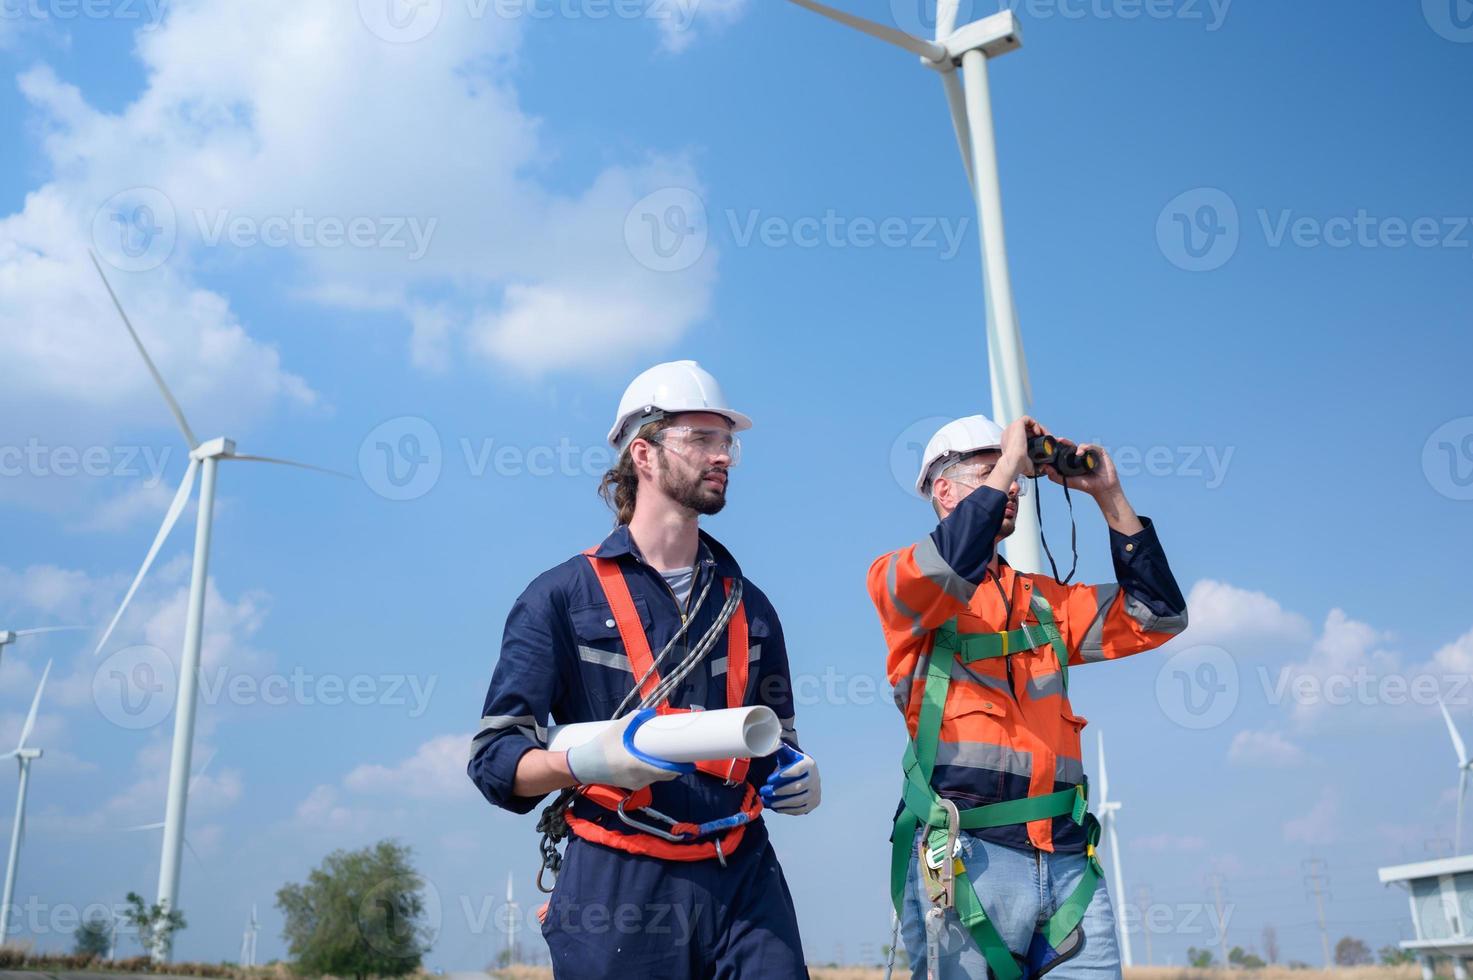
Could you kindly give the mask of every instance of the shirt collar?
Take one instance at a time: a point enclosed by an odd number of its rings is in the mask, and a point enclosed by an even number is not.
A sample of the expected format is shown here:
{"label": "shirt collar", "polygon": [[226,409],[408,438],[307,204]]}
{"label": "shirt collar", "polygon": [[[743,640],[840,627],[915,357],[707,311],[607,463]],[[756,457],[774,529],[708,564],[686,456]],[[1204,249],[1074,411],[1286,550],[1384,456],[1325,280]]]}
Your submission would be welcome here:
{"label": "shirt collar", "polygon": [[[713,566],[718,574],[725,578],[741,577],[740,567],[725,546],[703,530],[698,530],[699,546],[697,560],[697,567]],[[641,563],[645,561],[626,524],[621,524],[610,533],[593,553],[598,558],[617,558],[629,554]]]}

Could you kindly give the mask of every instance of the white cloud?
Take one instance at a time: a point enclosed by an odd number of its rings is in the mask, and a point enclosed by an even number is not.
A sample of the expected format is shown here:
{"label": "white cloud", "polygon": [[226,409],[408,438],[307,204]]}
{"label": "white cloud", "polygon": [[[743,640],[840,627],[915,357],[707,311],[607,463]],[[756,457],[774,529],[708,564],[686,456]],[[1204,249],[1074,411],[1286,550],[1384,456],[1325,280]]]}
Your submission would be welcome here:
{"label": "white cloud", "polygon": [[740,18],[748,9],[748,0],[652,0],[649,7],[649,15],[655,18],[660,30],[662,47],[668,52],[677,53],[684,51],[694,43],[701,32],[697,30],[697,22],[702,23],[707,28],[718,30]]}
{"label": "white cloud", "polygon": [[1338,839],[1339,811],[1338,795],[1332,789],[1326,789],[1311,809],[1298,817],[1285,821],[1283,825],[1283,834],[1286,841],[1314,845],[1324,845],[1333,843]]}
{"label": "white cloud", "polygon": [[1228,760],[1237,765],[1257,767],[1291,767],[1304,764],[1309,759],[1304,750],[1277,732],[1247,730],[1236,733],[1228,752]]}
{"label": "white cloud", "polygon": [[347,789],[362,793],[382,793],[426,799],[434,798],[443,799],[469,798],[475,791],[466,775],[468,738],[460,734],[449,734],[436,737],[420,745],[414,755],[391,767],[374,764],[361,765],[350,772],[342,783]]}
{"label": "white cloud", "polygon": [[1187,630],[1174,642],[1178,646],[1209,643],[1223,646],[1234,652],[1245,646],[1300,644],[1308,643],[1313,633],[1310,623],[1300,615],[1286,611],[1278,602],[1262,592],[1242,589],[1226,583],[1208,579],[1195,582],[1187,598],[1190,620]]}

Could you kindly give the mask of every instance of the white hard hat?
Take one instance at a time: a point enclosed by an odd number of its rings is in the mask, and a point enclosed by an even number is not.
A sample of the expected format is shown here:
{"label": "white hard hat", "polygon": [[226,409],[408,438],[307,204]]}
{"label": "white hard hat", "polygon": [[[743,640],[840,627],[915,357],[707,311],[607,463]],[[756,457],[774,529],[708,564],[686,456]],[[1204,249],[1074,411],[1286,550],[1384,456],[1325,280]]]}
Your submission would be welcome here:
{"label": "white hard hat", "polygon": [[996,422],[982,415],[974,415],[949,422],[936,432],[928,442],[916,483],[916,492],[922,496],[928,496],[932,479],[946,465],[965,454],[988,449],[1000,449],[1004,430]]}
{"label": "white hard hat", "polygon": [[638,431],[647,422],[680,412],[709,412],[721,415],[730,420],[734,432],[749,429],[752,423],[749,417],[730,408],[718,382],[694,360],[681,360],[658,364],[639,374],[627,387],[620,401],[617,416],[608,436],[609,444],[621,453]]}

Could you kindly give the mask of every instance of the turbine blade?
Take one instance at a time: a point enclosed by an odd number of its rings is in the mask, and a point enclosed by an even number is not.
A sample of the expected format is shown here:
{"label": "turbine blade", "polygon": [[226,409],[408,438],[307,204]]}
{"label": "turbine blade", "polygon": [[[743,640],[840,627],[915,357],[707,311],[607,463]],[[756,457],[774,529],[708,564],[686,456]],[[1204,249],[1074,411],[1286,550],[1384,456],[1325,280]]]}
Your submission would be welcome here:
{"label": "turbine blade", "polygon": [[120,829],[124,832],[132,832],[153,830],[160,829],[165,825],[162,821],[153,823],[131,826]]}
{"label": "turbine blade", "polygon": [[1439,696],[1439,706],[1441,710],[1458,757],[1459,767],[1467,767],[1469,761],[1464,743],[1445,705]]}
{"label": "turbine blade", "polygon": [[1108,790],[1109,786],[1102,732],[1097,734],[1099,765],[1100,797],[1100,806],[1102,810],[1109,799]]}
{"label": "turbine blade", "polygon": [[35,723],[43,690],[53,662],[48,660],[39,683],[21,732],[17,747],[17,752],[26,747],[26,742],[34,728]]}
{"label": "turbine blade", "polygon": [[873,37],[901,48],[933,62],[941,62],[947,57],[944,45],[918,38],[883,24],[853,15],[813,0],[789,0],[800,6]]}
{"label": "turbine blade", "polygon": [[969,187],[975,198],[974,169],[969,122],[967,116],[962,85],[955,72],[946,72],[941,76],[944,92],[946,96],[956,138],[958,142]]}
{"label": "turbine blade", "polygon": [[168,405],[191,450],[197,448],[199,444],[182,411],[180,406],[165,382],[136,332],[106,276],[94,252],[89,249],[89,256],[128,332]]}
{"label": "turbine blade", "polygon": [[206,870],[205,864],[186,836],[183,841],[184,844],[194,859],[200,866],[202,870]]}
{"label": "turbine blade", "polygon": [[87,629],[89,627],[81,626],[51,626],[15,631],[16,637],[36,635],[55,632],[66,631],[78,631]]}
{"label": "turbine blade", "polygon": [[309,464],[283,459],[255,455],[237,454],[221,458],[248,461],[262,462],[295,467],[322,473],[350,480],[355,479],[352,475],[344,472]]}
{"label": "turbine blade", "polygon": [[1455,831],[1455,856],[1461,853],[1461,837],[1463,825],[1463,814],[1468,774],[1468,770],[1465,768],[1460,771],[1457,809],[1456,813],[1457,825]]}
{"label": "turbine blade", "polygon": [[955,30],[960,0],[938,0],[936,22],[936,40],[939,42],[950,36]]}
{"label": "turbine blade", "polygon": [[150,549],[115,615],[105,631],[94,652],[94,656],[99,655],[102,651],[180,515],[191,493],[199,462],[191,458],[183,478]]}

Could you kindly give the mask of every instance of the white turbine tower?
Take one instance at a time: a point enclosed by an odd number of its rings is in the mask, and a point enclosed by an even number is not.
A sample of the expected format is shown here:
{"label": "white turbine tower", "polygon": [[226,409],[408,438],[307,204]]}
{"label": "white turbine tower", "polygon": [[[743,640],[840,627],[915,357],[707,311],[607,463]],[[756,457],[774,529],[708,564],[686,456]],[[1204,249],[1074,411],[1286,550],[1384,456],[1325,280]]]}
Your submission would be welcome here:
{"label": "white turbine tower", "polygon": [[1125,896],[1121,855],[1116,826],[1116,815],[1122,807],[1121,802],[1110,800],[1108,778],[1102,734],[1098,734],[1099,768],[1099,801],[1097,815],[1111,851],[1111,864],[1113,872],[1117,930],[1122,957],[1122,966],[1129,967],[1133,965],[1129,934],[1127,930],[1123,912]]}
{"label": "white turbine tower", "polygon": [[[178,909],[178,891],[190,769],[217,466],[221,460],[253,461],[291,466],[341,476],[347,475],[294,461],[236,453],[234,441],[221,437],[201,442],[190,427],[181,408],[159,372],[122,307],[95,254],[88,253],[128,333],[169,408],[189,447],[189,465],[144,561],[95,651],[100,654],[189,500],[196,475],[200,475],[200,493],[183,651],[180,665],[157,902],[167,910]],[[156,962],[166,960],[171,952],[161,943],[150,952]]]}
{"label": "white turbine tower", "polygon": [[[956,28],[960,0],[938,0],[935,39],[926,40],[811,0],[790,0],[795,4],[919,56],[923,66],[939,72],[978,216],[986,306],[986,330],[992,409],[999,422],[1004,424],[1028,412],[1032,394],[1014,304],[1007,259],[987,61],[1022,47],[1020,25],[1011,8]],[[1015,532],[1005,542],[1009,562],[1021,571],[1042,571],[1038,520],[1032,507],[1019,507]]]}
{"label": "white turbine tower", "polygon": [[1463,810],[1469,771],[1473,766],[1473,761],[1470,761],[1465,745],[1445,705],[1439,696],[1439,704],[1457,755],[1459,775],[1454,842],[1454,857],[1461,854],[1461,836],[1463,828]]}
{"label": "white turbine tower", "polygon": [[520,963],[520,950],[519,945],[521,921],[519,904],[513,898],[513,874],[509,871],[507,877],[506,908],[505,918],[506,930],[506,945],[503,957],[506,962],[502,965],[509,966]]}
{"label": "white turbine tower", "polygon": [[256,963],[256,942],[258,930],[257,905],[253,903],[249,920],[243,936],[240,959],[240,966],[245,967],[254,967]]}
{"label": "white turbine tower", "polygon": [[42,756],[42,750],[28,747],[26,743],[34,728],[42,692],[52,664],[48,660],[39,683],[29,711],[22,728],[16,749],[6,755],[16,758],[19,768],[18,793],[4,884],[3,896],[0,900],[0,947],[5,943],[11,914],[20,848],[24,835],[25,813],[30,767],[31,763]]}

